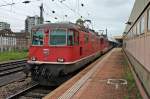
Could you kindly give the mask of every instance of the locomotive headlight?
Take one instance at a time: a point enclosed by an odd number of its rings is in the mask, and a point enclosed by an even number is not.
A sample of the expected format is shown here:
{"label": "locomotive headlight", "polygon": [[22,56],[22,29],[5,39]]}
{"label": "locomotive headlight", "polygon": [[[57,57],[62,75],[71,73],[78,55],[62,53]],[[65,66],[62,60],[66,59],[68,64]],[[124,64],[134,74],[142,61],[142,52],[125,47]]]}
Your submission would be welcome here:
{"label": "locomotive headlight", "polygon": [[58,57],[57,62],[64,62],[64,58],[59,58]]}
{"label": "locomotive headlight", "polygon": [[36,61],[36,59],[34,56],[32,57],[31,58],[32,61]]}

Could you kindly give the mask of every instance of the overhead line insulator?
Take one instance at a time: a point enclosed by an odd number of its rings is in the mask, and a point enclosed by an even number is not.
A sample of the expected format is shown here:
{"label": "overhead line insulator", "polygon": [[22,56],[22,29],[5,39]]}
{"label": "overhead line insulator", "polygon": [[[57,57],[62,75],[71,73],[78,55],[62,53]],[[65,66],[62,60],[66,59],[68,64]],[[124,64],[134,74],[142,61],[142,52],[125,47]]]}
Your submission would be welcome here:
{"label": "overhead line insulator", "polygon": [[32,2],[30,1],[26,0],[28,1],[25,1],[21,2],[26,4]]}

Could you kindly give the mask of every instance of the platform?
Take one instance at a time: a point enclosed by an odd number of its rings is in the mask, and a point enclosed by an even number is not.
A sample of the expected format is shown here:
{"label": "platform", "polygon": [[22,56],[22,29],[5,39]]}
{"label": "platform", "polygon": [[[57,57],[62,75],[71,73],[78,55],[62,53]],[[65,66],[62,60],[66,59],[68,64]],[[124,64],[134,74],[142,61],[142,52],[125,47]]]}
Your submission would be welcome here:
{"label": "platform", "polygon": [[[79,80],[74,83],[74,81],[69,81],[70,83],[67,82],[61,86],[53,92],[46,96],[44,99],[125,99],[125,97],[129,94],[127,89],[128,83],[124,76],[125,76],[125,68],[126,66],[124,56],[122,51],[121,48],[115,48],[105,55],[104,58],[98,61],[91,70],[90,70],[83,76],[78,78],[80,78]],[[135,96],[133,96],[129,98],[131,99],[135,99]],[[75,79],[77,80],[77,78],[73,78]],[[69,88],[67,87],[70,86]]]}

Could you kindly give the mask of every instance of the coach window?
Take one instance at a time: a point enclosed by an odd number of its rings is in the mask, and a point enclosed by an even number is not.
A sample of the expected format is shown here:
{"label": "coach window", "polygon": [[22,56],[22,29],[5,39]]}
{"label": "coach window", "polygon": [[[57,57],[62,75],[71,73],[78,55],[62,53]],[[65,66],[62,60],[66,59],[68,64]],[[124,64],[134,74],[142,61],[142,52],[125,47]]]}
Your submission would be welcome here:
{"label": "coach window", "polygon": [[129,36],[130,34],[130,39],[132,39],[132,28],[129,33],[130,33]]}
{"label": "coach window", "polygon": [[133,39],[134,38],[133,27],[131,30],[131,39]]}
{"label": "coach window", "polygon": [[133,28],[133,37],[136,37],[137,32],[136,28],[136,24]]}
{"label": "coach window", "polygon": [[150,8],[148,11],[148,24],[147,22],[148,27],[148,31],[150,31]]}
{"label": "coach window", "polygon": [[134,32],[133,27],[131,31],[132,31],[132,40],[134,37]]}
{"label": "coach window", "polygon": [[141,29],[140,28],[141,24],[140,20],[137,24],[137,36],[141,35],[140,34]]}
{"label": "coach window", "polygon": [[132,30],[130,30],[130,34],[129,35],[131,40],[132,38]]}
{"label": "coach window", "polygon": [[143,34],[145,29],[144,27],[145,23],[144,25],[145,21],[145,17],[143,16],[141,20],[141,29],[140,33]]}
{"label": "coach window", "polygon": [[43,45],[44,36],[43,32],[39,30],[40,31],[34,31],[32,35],[32,45]]}

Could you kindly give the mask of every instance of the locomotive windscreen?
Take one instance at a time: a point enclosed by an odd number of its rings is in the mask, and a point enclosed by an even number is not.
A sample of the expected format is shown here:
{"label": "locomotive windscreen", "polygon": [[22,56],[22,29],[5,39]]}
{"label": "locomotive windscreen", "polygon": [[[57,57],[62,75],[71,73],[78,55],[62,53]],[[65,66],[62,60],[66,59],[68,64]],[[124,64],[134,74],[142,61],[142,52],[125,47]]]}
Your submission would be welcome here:
{"label": "locomotive windscreen", "polygon": [[62,29],[53,29],[55,30],[51,31],[50,36],[50,45],[66,45],[67,44],[66,41],[67,43],[66,38],[66,34],[67,36],[66,30]]}
{"label": "locomotive windscreen", "polygon": [[33,31],[32,34],[32,45],[43,45],[43,44],[44,40],[43,42],[44,38],[44,34],[42,30],[37,30],[39,31]]}

